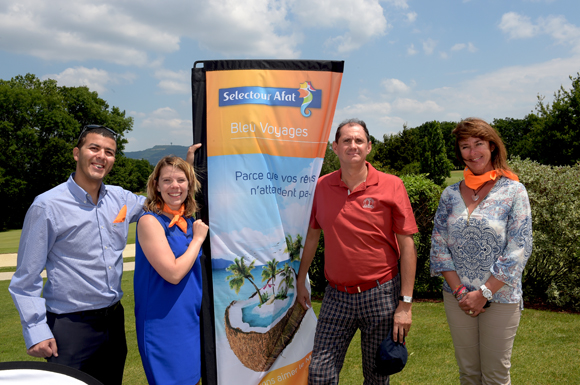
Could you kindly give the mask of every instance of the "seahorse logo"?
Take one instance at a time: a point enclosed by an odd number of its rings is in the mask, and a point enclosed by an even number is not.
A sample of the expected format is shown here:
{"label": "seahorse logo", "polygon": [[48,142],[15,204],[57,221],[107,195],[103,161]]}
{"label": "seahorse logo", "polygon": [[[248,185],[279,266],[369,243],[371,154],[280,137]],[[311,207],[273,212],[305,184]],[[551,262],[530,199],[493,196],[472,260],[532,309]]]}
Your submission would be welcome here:
{"label": "seahorse logo", "polygon": [[310,81],[305,81],[304,83],[300,83],[300,88],[298,89],[299,93],[299,97],[304,98],[303,102],[301,106],[301,112],[304,117],[308,117],[312,114],[311,110],[307,110],[307,108],[312,101],[313,97],[312,92],[316,91],[312,86]]}

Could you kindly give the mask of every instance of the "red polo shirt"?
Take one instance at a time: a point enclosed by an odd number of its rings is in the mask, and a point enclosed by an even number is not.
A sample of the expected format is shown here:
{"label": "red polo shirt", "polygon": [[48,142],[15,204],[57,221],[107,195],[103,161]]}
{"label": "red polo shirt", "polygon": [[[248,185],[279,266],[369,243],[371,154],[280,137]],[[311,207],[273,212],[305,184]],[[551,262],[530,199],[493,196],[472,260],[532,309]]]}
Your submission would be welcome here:
{"label": "red polo shirt", "polygon": [[408,235],[418,232],[410,202],[404,185],[398,177],[377,171],[373,166],[366,162],[368,169],[368,178],[349,195],[348,188],[341,179],[341,169],[320,178],[316,188],[310,222],[311,228],[320,228],[324,231],[325,249],[325,275],[328,280],[339,285],[352,286],[380,279],[397,270],[397,264],[399,257],[399,250],[395,234]]}

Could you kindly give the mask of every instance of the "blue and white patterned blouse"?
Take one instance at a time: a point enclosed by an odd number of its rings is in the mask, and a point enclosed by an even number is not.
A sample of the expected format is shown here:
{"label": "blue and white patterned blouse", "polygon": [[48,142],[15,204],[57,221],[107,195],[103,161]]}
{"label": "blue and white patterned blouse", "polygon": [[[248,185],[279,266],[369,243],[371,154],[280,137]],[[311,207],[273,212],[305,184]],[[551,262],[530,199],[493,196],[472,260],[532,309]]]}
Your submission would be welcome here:
{"label": "blue and white patterned blouse", "polygon": [[[446,188],[441,197],[434,222],[430,259],[432,276],[440,276],[443,271],[456,271],[462,283],[471,291],[477,290],[492,275],[506,284],[493,295],[492,302],[507,303],[523,303],[521,278],[528,259],[532,251],[532,221],[529,201],[526,188],[520,183],[502,176],[470,215],[460,192],[460,182]],[[445,280],[443,290],[451,293],[451,289]]]}

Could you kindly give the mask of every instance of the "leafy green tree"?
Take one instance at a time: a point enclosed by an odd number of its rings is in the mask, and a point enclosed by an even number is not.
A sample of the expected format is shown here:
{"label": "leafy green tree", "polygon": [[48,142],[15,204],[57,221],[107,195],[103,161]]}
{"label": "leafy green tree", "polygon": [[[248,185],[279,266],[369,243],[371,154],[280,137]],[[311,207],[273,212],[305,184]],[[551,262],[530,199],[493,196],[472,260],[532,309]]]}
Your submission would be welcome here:
{"label": "leafy green tree", "polygon": [[522,158],[528,158],[533,155],[533,146],[531,142],[530,132],[531,132],[533,126],[532,121],[538,119],[528,115],[528,116],[523,119],[503,118],[505,119],[494,119],[492,125],[499,133],[506,148],[508,156],[513,157],[518,156]]}
{"label": "leafy green tree", "polygon": [[420,136],[420,172],[427,175],[427,177],[437,184],[442,185],[447,177],[450,177],[450,171],[453,167],[451,162],[448,160],[444,141],[439,122],[434,121],[425,123],[417,128]]}
{"label": "leafy green tree", "polygon": [[446,152],[448,160],[453,164],[453,169],[460,169],[464,167],[457,158],[455,154],[455,137],[451,132],[457,127],[457,122],[450,122],[444,121],[440,122],[440,126],[443,137],[445,144]]}
{"label": "leafy green tree", "polygon": [[251,272],[254,268],[255,260],[252,260],[249,266],[245,264],[245,257],[243,256],[240,258],[235,258],[234,263],[225,269],[233,274],[225,278],[229,283],[230,289],[233,289],[238,295],[241,288],[244,284],[246,279],[253,285],[255,289],[259,299],[261,306],[264,302],[264,300],[257,285],[254,282],[254,278]]}
{"label": "leafy green tree", "polygon": [[340,163],[338,157],[332,149],[332,143],[328,142],[325,155],[321,169],[320,176],[322,176],[334,172],[340,168]]}
{"label": "leafy green tree", "polygon": [[374,145],[376,148],[376,152],[373,157],[373,164],[380,164],[382,169],[391,170],[398,172],[402,170],[407,165],[419,160],[418,141],[417,129],[411,129],[404,126],[402,131],[396,134],[384,135],[382,143],[378,142]]}
{"label": "leafy green tree", "polygon": [[538,97],[538,102],[536,106],[536,114],[526,116],[532,126],[531,133],[532,154],[531,158],[542,164],[557,165],[573,165],[580,160],[580,73],[574,79],[571,75],[572,87],[569,91],[562,86],[554,95],[554,100],[551,105],[544,102],[542,97]]}
{"label": "leafy green tree", "polygon": [[134,192],[145,192],[149,176],[153,171],[154,167],[146,159],[133,159],[118,155],[116,158],[115,164],[109,175],[104,180],[105,184],[117,185],[121,186],[127,190]]}
{"label": "leafy green tree", "polygon": [[[126,142],[122,135],[132,128],[133,120],[116,107],[110,108],[104,100],[99,98],[96,92],[90,92],[87,87],[59,87],[56,81],[50,79],[42,81],[32,74],[17,76],[8,81],[0,80],[0,146],[3,150],[0,154],[0,199],[8,204],[0,218],[0,229],[17,228],[21,227],[26,211],[36,196],[65,181],[75,168],[72,152],[83,126],[90,123],[103,124],[119,133],[117,162],[123,158],[122,151]],[[115,165],[114,170],[120,173],[119,167]],[[119,183],[123,188],[125,183]]]}

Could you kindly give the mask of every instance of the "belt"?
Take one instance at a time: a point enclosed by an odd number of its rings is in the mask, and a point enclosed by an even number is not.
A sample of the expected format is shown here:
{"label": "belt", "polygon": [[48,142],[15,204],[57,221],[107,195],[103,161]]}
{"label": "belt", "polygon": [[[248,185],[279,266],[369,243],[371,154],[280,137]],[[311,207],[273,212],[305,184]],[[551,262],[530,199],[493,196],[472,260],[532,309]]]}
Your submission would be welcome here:
{"label": "belt", "polygon": [[75,312],[74,314],[78,314],[84,316],[101,316],[106,317],[114,313],[115,310],[121,305],[120,301],[117,301],[117,302],[110,306],[105,308]]}
{"label": "belt", "polygon": [[329,285],[339,291],[345,292],[351,294],[361,293],[368,290],[378,286],[394,278],[398,273],[398,269],[395,269],[382,278],[374,281],[370,281],[362,283],[358,285],[350,286],[338,285],[328,280]]}

